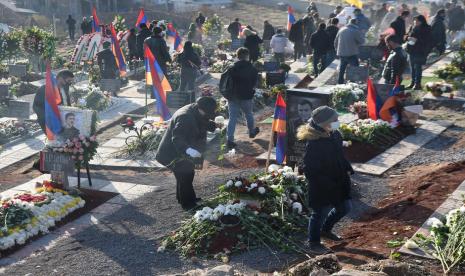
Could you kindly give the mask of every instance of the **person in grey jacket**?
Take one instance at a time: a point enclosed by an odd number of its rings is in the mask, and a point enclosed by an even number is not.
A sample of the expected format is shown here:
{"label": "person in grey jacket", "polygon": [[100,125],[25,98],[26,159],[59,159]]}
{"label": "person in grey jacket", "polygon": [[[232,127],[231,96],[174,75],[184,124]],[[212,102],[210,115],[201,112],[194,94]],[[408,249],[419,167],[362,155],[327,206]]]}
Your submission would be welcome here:
{"label": "person in grey jacket", "polygon": [[358,58],[359,52],[359,47],[364,44],[364,37],[358,26],[356,24],[356,19],[352,19],[348,25],[340,29],[340,30],[336,36],[334,43],[334,48],[335,46],[337,56],[340,58],[340,68],[338,81],[339,85],[344,83],[344,76],[347,65],[359,66],[359,62]]}
{"label": "person in grey jacket", "polygon": [[270,46],[274,54],[276,61],[280,62],[284,62],[285,60],[285,49],[289,42],[288,38],[284,35],[281,29],[278,29],[276,34],[272,37],[270,42]]}

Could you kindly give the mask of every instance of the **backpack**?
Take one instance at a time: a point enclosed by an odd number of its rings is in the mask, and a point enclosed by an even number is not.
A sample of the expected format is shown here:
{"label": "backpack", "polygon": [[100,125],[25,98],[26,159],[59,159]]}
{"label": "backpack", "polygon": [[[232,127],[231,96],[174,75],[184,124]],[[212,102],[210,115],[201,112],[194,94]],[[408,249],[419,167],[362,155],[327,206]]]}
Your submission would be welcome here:
{"label": "backpack", "polygon": [[221,74],[221,76],[219,84],[219,90],[222,96],[228,100],[232,100],[233,98],[234,91],[233,90],[233,81],[231,73],[231,67]]}

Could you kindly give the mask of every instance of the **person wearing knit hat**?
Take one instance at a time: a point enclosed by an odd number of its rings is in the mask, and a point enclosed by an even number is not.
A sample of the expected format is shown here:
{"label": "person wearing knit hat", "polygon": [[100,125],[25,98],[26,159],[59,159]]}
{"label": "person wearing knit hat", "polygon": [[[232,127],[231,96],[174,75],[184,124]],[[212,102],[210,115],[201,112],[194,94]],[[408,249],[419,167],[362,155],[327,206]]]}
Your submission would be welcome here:
{"label": "person wearing knit hat", "polygon": [[196,203],[201,198],[197,198],[193,186],[193,181],[195,174],[195,167],[203,163],[202,153],[206,150],[206,145],[207,131],[213,132],[218,126],[211,120],[215,117],[216,101],[211,97],[200,97],[196,102],[185,106],[181,108],[174,113],[162,138],[155,158],[158,162],[167,167],[173,172],[176,179],[176,197],[183,209],[188,210],[196,207]]}
{"label": "person wearing knit hat", "polygon": [[243,31],[243,34],[245,37],[244,47],[248,49],[249,51],[249,58],[252,63],[258,60],[260,56],[260,46],[263,42],[263,41],[253,29],[249,24]]}
{"label": "person wearing knit hat", "polygon": [[351,183],[349,174],[354,174],[352,167],[345,157],[343,151],[343,141],[342,136],[338,130],[339,126],[338,115],[335,110],[327,106],[321,106],[314,110],[308,124],[302,126],[298,129],[297,138],[302,141],[306,141],[306,149],[303,161],[303,168],[308,184],[308,190],[309,206],[312,211],[309,222],[309,233],[308,237],[309,249],[315,254],[325,254],[331,251],[321,243],[321,237],[335,241],[340,241],[343,239],[332,232],[333,226],[350,211],[351,207],[350,197]]}

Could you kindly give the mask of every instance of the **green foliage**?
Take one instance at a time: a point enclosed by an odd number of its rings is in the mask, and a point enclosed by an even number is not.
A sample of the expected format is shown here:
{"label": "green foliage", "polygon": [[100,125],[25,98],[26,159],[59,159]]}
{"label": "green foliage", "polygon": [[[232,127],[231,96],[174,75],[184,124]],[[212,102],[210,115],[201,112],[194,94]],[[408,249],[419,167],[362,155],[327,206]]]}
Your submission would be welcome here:
{"label": "green foliage", "polygon": [[98,66],[93,64],[91,65],[90,66],[88,72],[89,83],[91,84],[98,85],[101,79],[100,70]]}
{"label": "green foliage", "polygon": [[405,242],[405,240],[401,239],[396,239],[394,240],[389,240],[386,244],[388,248],[396,248],[402,246]]}
{"label": "green foliage", "polygon": [[28,223],[33,218],[34,214],[30,210],[23,208],[16,204],[12,204],[7,207],[0,208],[0,220],[1,230],[3,235],[8,235],[8,229],[11,228],[20,226]]}
{"label": "green foliage", "polygon": [[223,24],[221,20],[218,15],[214,14],[213,16],[208,18],[203,26],[203,30],[204,34],[208,36],[217,35],[221,35],[221,34],[223,30]]}
{"label": "green foliage", "polygon": [[117,33],[121,31],[123,32],[127,30],[128,29],[126,25],[124,17],[120,15],[116,15],[112,23],[113,23],[114,26]]}
{"label": "green foliage", "polygon": [[200,57],[204,55],[204,48],[201,44],[197,44],[193,43],[192,45],[195,53],[198,53],[196,54]]}
{"label": "green foliage", "polygon": [[36,26],[26,29],[23,39],[23,47],[25,51],[29,54],[36,55],[46,60],[48,59],[52,59],[56,51],[56,47],[57,39],[52,32],[41,29]]}
{"label": "green foliage", "polygon": [[434,70],[434,74],[438,76],[440,78],[445,80],[452,79],[453,79],[462,75],[463,73],[459,68],[452,64],[447,64],[446,66],[435,71]]}
{"label": "green foliage", "polygon": [[18,56],[21,52],[21,42],[25,34],[21,29],[17,29],[7,33],[0,32],[0,61],[3,60],[7,59],[9,60],[13,58],[17,58]]}

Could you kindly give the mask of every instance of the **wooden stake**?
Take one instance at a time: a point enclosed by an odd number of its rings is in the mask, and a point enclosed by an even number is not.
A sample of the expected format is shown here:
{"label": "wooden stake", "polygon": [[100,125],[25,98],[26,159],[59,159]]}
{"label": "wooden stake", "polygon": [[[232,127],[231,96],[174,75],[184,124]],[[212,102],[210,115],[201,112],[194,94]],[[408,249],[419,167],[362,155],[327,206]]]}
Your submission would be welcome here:
{"label": "wooden stake", "polygon": [[274,136],[274,133],[273,128],[272,128],[270,137],[268,151],[266,163],[265,170],[265,174],[267,171],[269,166],[270,160],[271,151],[273,146],[274,138],[273,140]]}

